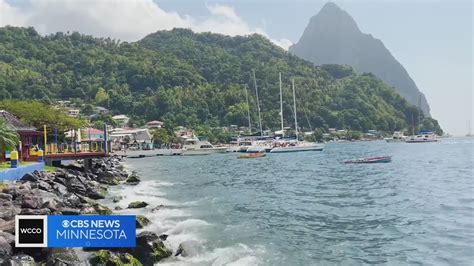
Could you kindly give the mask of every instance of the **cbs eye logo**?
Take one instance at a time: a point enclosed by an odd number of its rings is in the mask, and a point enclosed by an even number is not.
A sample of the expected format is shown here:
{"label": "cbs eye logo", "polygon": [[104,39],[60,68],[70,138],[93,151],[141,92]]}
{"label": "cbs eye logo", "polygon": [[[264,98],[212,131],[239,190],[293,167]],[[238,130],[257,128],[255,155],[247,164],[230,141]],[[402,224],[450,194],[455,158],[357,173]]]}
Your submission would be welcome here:
{"label": "cbs eye logo", "polygon": [[47,247],[47,216],[39,215],[17,215],[15,219],[15,247]]}

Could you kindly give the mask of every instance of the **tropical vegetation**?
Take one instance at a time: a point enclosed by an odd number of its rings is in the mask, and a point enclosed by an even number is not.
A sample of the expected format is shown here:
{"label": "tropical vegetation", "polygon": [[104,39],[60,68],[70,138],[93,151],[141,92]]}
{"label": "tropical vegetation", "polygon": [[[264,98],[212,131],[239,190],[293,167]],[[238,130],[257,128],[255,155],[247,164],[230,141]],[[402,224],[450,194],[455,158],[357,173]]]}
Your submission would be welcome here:
{"label": "tropical vegetation", "polygon": [[[325,132],[328,128],[345,128],[357,131],[373,129],[390,132],[418,125],[419,109],[410,104],[391,88],[370,73],[358,74],[351,67],[336,65],[316,66],[288,53],[260,35],[230,37],[211,33],[195,33],[189,30],[179,29],[154,33],[137,42],[131,43],[105,38],[96,38],[78,33],[57,33],[43,37],[32,28],[2,27],[0,31],[0,99],[38,100],[45,104],[51,104],[58,100],[69,100],[84,108],[92,104],[106,107],[114,114],[128,114],[135,125],[143,125],[145,121],[158,119],[163,121],[171,128],[182,126],[198,128],[205,133],[224,125],[248,126],[247,111],[250,107],[252,126],[256,132],[257,118],[255,83],[258,88],[264,129],[279,129],[279,90],[278,73],[282,72],[285,125],[292,127],[294,122],[290,84],[291,79],[295,79],[298,116],[302,129],[308,131],[318,128]],[[422,118],[422,125],[442,133],[436,120]],[[246,88],[249,96],[249,106],[246,101]],[[255,70],[255,81],[252,74]]]}

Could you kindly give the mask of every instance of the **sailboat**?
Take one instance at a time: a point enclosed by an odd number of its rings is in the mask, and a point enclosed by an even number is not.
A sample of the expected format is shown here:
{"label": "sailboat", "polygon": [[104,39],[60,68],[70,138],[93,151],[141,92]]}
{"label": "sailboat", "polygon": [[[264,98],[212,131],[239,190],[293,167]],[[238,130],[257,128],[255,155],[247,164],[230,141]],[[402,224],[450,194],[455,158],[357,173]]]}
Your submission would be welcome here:
{"label": "sailboat", "polygon": [[[294,80],[293,78],[292,82],[294,111],[295,125],[295,130],[296,138],[293,140],[288,140],[276,141],[274,144],[274,148],[269,153],[282,153],[291,152],[312,151],[322,151],[324,148],[324,144],[320,144],[304,141],[298,141],[298,128],[296,106],[296,101]],[[281,127],[282,132],[284,132],[283,121],[283,113],[282,96],[281,77],[281,73],[279,73],[280,87],[280,109]]]}
{"label": "sailboat", "polygon": [[473,136],[471,126],[471,122],[469,119],[468,124],[468,134],[467,132],[466,137],[474,137],[474,134]]}
{"label": "sailboat", "polygon": [[[433,142],[437,142],[439,141],[438,137],[434,132],[430,131],[421,131],[421,111],[421,94],[419,100],[418,122],[418,134],[416,135],[415,136],[414,131],[415,125],[413,120],[413,135],[405,139],[406,144],[407,143],[422,143]],[[412,116],[412,121],[413,119],[413,114]]]}
{"label": "sailboat", "polygon": [[264,136],[263,131],[261,115],[261,111],[259,101],[259,97],[257,84],[256,81],[255,72],[254,70],[252,71],[256,97],[258,114],[259,122],[260,133],[260,137],[253,141],[252,140],[252,145],[247,148],[246,152],[251,153],[259,153],[272,150],[271,149],[271,138],[266,136]]}

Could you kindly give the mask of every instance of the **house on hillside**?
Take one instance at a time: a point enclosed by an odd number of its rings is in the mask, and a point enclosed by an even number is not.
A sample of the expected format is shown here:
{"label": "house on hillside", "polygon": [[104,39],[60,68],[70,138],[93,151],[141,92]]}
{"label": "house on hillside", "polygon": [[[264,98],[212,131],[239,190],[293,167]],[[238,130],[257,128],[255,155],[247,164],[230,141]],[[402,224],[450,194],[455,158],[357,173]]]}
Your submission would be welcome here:
{"label": "house on hillside", "polygon": [[112,117],[112,118],[117,126],[121,128],[127,125],[129,121],[129,117],[126,117],[128,116],[121,114],[123,115],[116,115]]}
{"label": "house on hillside", "polygon": [[150,121],[146,123],[146,128],[150,129],[161,128],[163,127],[164,123],[162,121],[154,120],[152,121]]}
{"label": "house on hillside", "polygon": [[[30,149],[37,147],[34,145],[42,145],[43,132],[37,131],[35,127],[28,125],[12,114],[4,110],[0,110],[0,119],[4,120],[12,127],[16,130],[20,137],[20,143],[17,148],[21,160],[29,161],[34,161],[38,158],[35,156],[30,155]],[[7,159],[8,156],[4,154],[0,154],[0,161]]]}

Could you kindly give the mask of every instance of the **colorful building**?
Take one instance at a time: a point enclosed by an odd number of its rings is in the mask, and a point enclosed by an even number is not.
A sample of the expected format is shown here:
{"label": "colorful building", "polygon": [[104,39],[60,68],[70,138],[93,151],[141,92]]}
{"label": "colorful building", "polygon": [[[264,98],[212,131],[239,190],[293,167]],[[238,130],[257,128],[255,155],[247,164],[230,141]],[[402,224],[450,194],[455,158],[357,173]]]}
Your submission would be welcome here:
{"label": "colorful building", "polygon": [[[35,127],[28,125],[22,121],[12,114],[4,110],[0,110],[0,119],[4,119],[8,124],[16,130],[20,137],[20,143],[17,148],[19,155],[19,159],[26,161],[36,161],[36,154],[33,150],[37,147],[42,145],[43,132],[37,131]],[[4,154],[0,154],[0,161],[5,160],[7,156]]]}

